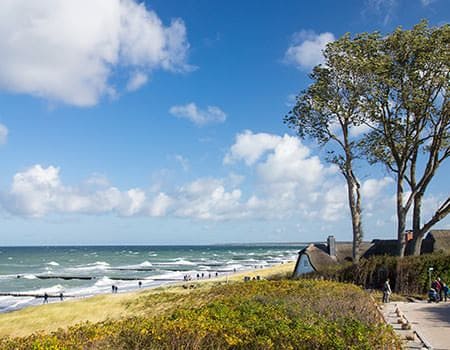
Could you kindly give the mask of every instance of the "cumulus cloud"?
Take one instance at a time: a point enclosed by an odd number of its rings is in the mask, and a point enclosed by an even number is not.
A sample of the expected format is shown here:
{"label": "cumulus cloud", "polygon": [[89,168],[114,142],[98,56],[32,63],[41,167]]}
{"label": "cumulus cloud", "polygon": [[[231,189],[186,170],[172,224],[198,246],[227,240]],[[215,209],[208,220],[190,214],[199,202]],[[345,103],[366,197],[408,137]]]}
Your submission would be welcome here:
{"label": "cumulus cloud", "polygon": [[126,89],[128,91],[135,91],[137,90],[147,83],[148,79],[147,75],[141,72],[137,72],[131,76],[127,84]]}
{"label": "cumulus cloud", "polygon": [[[312,155],[308,147],[302,144],[298,138],[287,135],[282,136],[263,133],[254,133],[250,131],[246,131],[237,135],[236,140],[224,158],[224,163],[231,165],[240,161],[253,168],[256,176],[255,181],[257,185],[256,190],[245,203],[245,210],[252,216],[268,218],[277,218],[288,217],[295,214],[310,218],[321,214],[321,205],[326,207],[325,194],[328,189],[330,177],[334,177],[335,169],[324,165],[317,156]],[[341,203],[345,204],[345,200]]]}
{"label": "cumulus cloud", "polygon": [[0,123],[0,145],[3,144],[4,144],[7,142],[8,132],[9,134],[8,128],[4,125]]}
{"label": "cumulus cloud", "polygon": [[23,0],[7,0],[2,2],[2,11],[0,11],[0,50],[2,57],[0,68],[0,89],[18,93],[24,93],[50,100],[78,106],[90,106],[96,104],[103,95],[116,95],[116,86],[112,81],[116,70],[129,68],[133,71],[140,71],[130,77],[127,90],[137,89],[145,83],[148,74],[155,69],[162,69],[172,71],[186,71],[192,69],[186,62],[189,45],[187,41],[185,25],[181,19],[174,19],[168,26],[164,25],[156,13],[133,0],[69,0],[65,1],[45,0],[34,2]]}
{"label": "cumulus cloud", "polygon": [[375,198],[381,194],[385,189],[386,187],[394,182],[392,178],[388,177],[383,177],[385,178],[377,179],[368,179],[363,182],[361,188],[361,193],[365,198],[370,200]]}
{"label": "cumulus cloud", "polygon": [[293,35],[293,39],[289,47],[285,53],[285,60],[287,63],[295,65],[299,69],[306,70],[310,70],[311,68],[324,62],[323,51],[327,44],[335,40],[335,36],[329,32],[318,34],[312,31],[307,31],[303,30]]}
{"label": "cumulus cloud", "polygon": [[[206,220],[261,219],[261,220],[295,218],[312,221],[333,222],[349,218],[345,181],[335,168],[324,163],[305,145],[295,136],[254,133],[248,130],[237,135],[234,143],[230,148],[223,161],[230,167],[245,165],[252,176],[245,176],[234,173],[231,168],[227,178],[199,178],[177,187],[166,186],[163,192],[159,186],[148,186],[147,190],[136,188],[122,190],[112,185],[104,175],[94,174],[79,185],[68,185],[62,181],[60,168],[53,166],[44,167],[38,164],[15,174],[9,190],[0,194],[0,202],[5,210],[12,214],[27,217],[42,217],[53,214],[88,214],[92,215],[109,214],[127,217],[135,216],[172,217]],[[367,179],[362,182],[363,208],[365,217],[388,217],[392,212],[394,202],[388,187],[392,182],[391,177],[376,179]],[[180,156],[179,161],[186,160]]]}
{"label": "cumulus cloud", "polygon": [[3,196],[2,201],[5,208],[16,214],[31,217],[40,217],[54,213],[75,213],[98,214],[110,212],[114,212],[122,216],[129,216],[139,214],[144,206],[146,199],[145,193],[139,189],[132,189],[122,192],[115,187],[109,186],[99,189],[93,189],[85,190],[81,187],[73,187],[64,185],[60,178],[60,168],[52,166],[44,167],[40,165],[36,165],[14,175],[10,191]]}
{"label": "cumulus cloud", "polygon": [[195,181],[183,186],[178,190],[177,197],[177,208],[175,212],[175,216],[199,219],[215,220],[244,217],[245,213],[241,209],[242,205],[240,200],[242,195],[241,190],[235,189],[228,191],[225,188],[222,180],[218,179],[204,178]]}
{"label": "cumulus cloud", "polygon": [[320,212],[320,216],[322,220],[329,221],[336,221],[344,217],[348,214],[347,195],[346,186],[343,184],[339,186],[334,186],[325,192]]}
{"label": "cumulus cloud", "polygon": [[206,109],[199,109],[195,103],[192,102],[185,105],[172,106],[169,111],[173,115],[177,117],[186,119],[190,121],[198,126],[203,126],[207,124],[217,123],[221,123],[225,122],[227,115],[219,107],[213,106],[207,106]]}
{"label": "cumulus cloud", "polygon": [[257,170],[261,179],[267,183],[286,183],[293,182],[308,185],[314,185],[321,181],[326,169],[317,156],[311,156],[309,148],[303,145],[298,138],[287,135],[284,135],[268,156],[266,161],[257,166]]}
{"label": "cumulus cloud", "polygon": [[242,160],[248,165],[252,165],[266,152],[275,148],[279,144],[281,137],[277,135],[262,133],[255,134],[249,130],[247,130],[242,133],[237,134],[235,142],[231,147],[229,152],[226,155],[223,161],[226,164],[230,164],[234,162]]}

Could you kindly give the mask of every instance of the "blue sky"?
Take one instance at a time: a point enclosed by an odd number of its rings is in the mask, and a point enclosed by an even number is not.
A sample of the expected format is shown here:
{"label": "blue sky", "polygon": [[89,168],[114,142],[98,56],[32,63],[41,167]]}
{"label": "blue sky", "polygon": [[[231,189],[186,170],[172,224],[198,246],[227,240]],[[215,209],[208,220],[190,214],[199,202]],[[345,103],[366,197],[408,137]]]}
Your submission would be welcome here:
{"label": "blue sky", "polygon": [[[281,121],[292,105],[292,97],[308,85],[308,73],[313,65],[320,63],[323,45],[347,32],[380,31],[387,34],[399,25],[408,28],[425,18],[433,25],[448,24],[449,2],[445,0],[289,1],[255,1],[161,0],[138,3],[132,0],[96,1],[41,1],[31,4],[27,1],[4,1],[0,13],[0,216],[1,245],[68,244],[192,244],[232,242],[324,240],[329,233],[340,239],[352,239],[343,182],[337,171],[323,160],[323,151],[313,143],[299,140]],[[395,217],[392,178],[382,169],[360,163],[357,170],[363,183],[365,232],[367,238],[395,238]],[[427,196],[424,217],[449,193],[449,164],[443,164]],[[447,218],[438,227],[450,227]]]}

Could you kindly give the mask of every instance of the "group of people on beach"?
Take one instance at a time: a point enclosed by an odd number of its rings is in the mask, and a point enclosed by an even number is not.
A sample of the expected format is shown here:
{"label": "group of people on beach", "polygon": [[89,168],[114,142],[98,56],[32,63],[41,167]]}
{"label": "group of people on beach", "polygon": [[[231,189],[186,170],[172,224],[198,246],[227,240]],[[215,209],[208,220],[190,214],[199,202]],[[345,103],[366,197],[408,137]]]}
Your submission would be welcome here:
{"label": "group of people on beach", "polygon": [[[45,292],[43,296],[43,304],[47,304],[48,302],[49,296],[47,292]],[[63,301],[64,299],[64,295],[61,291],[59,294],[60,301]]]}
{"label": "group of people on beach", "polygon": [[431,283],[431,287],[428,293],[429,302],[435,301],[433,302],[447,301],[448,296],[449,292],[449,288],[447,284],[439,277],[436,279]]}
{"label": "group of people on beach", "polygon": [[[199,273],[196,274],[197,281],[199,279],[204,279],[205,277],[210,278],[211,278],[214,276],[210,273],[209,272],[207,276],[202,272],[201,274]],[[183,276],[183,280],[185,281],[189,281],[193,280],[193,279],[192,275],[188,274],[187,274]],[[218,277],[219,273],[217,272],[215,272],[215,277]]]}

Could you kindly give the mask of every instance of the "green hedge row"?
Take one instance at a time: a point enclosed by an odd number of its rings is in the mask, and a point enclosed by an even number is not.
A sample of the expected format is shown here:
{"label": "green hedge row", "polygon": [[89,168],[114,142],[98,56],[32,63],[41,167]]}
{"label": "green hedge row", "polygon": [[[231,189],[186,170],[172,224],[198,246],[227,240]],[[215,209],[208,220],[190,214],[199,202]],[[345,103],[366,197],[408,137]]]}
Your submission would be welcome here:
{"label": "green hedge row", "polygon": [[361,259],[358,264],[345,264],[338,267],[334,267],[320,273],[326,278],[335,280],[353,283],[367,288],[380,289],[388,276],[391,281],[391,285],[396,292],[404,294],[422,294],[427,292],[429,288],[429,268],[432,267],[431,278],[435,280],[438,276],[446,283],[450,283],[450,255],[442,253],[436,253],[417,256],[409,256],[401,258],[390,256],[373,256],[367,259]]}

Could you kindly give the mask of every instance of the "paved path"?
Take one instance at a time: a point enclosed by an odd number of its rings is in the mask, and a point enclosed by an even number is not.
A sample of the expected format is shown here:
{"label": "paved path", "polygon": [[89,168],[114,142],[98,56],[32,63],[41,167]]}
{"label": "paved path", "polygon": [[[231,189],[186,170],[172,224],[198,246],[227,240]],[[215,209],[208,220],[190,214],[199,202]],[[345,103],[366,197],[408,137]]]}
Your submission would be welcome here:
{"label": "paved path", "polygon": [[428,343],[436,350],[446,349],[450,349],[450,302],[432,303],[425,302],[407,303],[396,303],[412,326],[419,334],[423,336]]}
{"label": "paved path", "polygon": [[[446,350],[450,350],[450,302],[445,303],[443,302],[439,303],[417,302],[412,303],[406,302],[392,302],[383,305],[382,312],[386,321],[392,326],[401,339],[404,339],[405,349],[423,349]],[[395,310],[399,309],[403,318],[404,318],[412,325],[412,330],[402,330],[401,324],[398,324],[399,317]]]}

